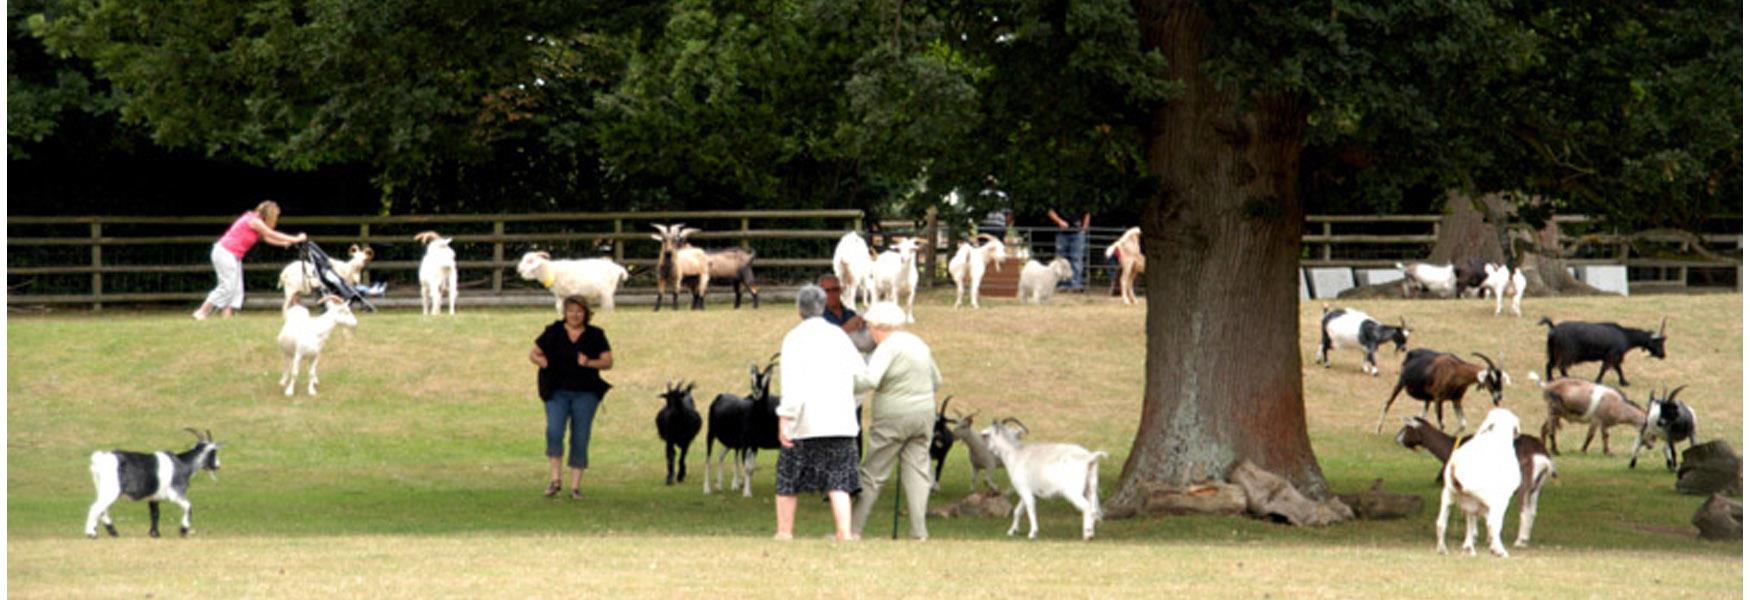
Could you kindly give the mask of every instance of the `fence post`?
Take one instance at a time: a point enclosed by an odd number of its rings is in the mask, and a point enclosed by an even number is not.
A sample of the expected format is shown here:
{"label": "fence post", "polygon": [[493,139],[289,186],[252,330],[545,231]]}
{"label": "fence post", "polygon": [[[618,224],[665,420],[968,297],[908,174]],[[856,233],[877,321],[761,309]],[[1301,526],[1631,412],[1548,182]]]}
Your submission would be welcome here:
{"label": "fence post", "polygon": [[[613,251],[615,263],[624,264],[624,244],[623,240],[616,236],[613,243],[614,250]],[[613,229],[614,233],[619,234],[623,233],[623,223],[622,219],[617,218],[613,220]]]}
{"label": "fence post", "polygon": [[93,311],[101,311],[103,307],[101,300],[103,293],[103,281],[101,269],[102,265],[102,247],[99,243],[102,236],[102,227],[99,221],[94,220],[90,225],[91,251],[91,265],[93,269],[92,278],[92,291],[94,298]]}
{"label": "fence post", "polygon": [[938,234],[938,226],[937,209],[934,205],[926,209],[924,235],[926,241],[925,270],[927,274],[925,288],[934,288],[938,277],[937,264],[937,250],[936,246]]}
{"label": "fence post", "polygon": [[[501,296],[503,287],[503,272],[500,264],[504,258],[503,252],[504,246],[502,239],[496,239],[493,245],[493,256],[492,289],[494,296]],[[504,235],[504,220],[494,220],[493,225],[493,233],[495,237]]]}
{"label": "fence post", "polygon": [[[365,247],[369,247],[369,237],[370,227],[369,223],[361,223],[359,233],[360,243]],[[364,271],[360,273],[360,284],[366,284],[370,283],[369,271]]]}
{"label": "fence post", "polygon": [[[750,220],[746,217],[742,217],[740,221],[741,230],[744,234],[750,230]],[[745,237],[741,239],[741,246],[745,248],[752,248],[751,240]]]}
{"label": "fence post", "polygon": [[1322,256],[1323,260],[1329,262],[1332,258],[1332,252],[1331,245],[1329,238],[1332,234],[1331,221],[1323,221],[1322,228],[1323,235],[1326,239],[1322,246]]}

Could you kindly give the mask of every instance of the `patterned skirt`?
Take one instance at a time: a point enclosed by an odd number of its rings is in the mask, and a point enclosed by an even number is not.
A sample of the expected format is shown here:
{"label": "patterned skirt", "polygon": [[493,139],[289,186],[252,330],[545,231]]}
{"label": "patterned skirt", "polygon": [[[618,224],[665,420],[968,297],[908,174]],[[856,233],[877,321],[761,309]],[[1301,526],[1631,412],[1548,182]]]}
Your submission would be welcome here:
{"label": "patterned skirt", "polygon": [[794,448],[780,450],[776,468],[776,494],[786,496],[793,496],[805,491],[842,491],[855,494],[861,488],[858,476],[858,454],[855,437],[822,437],[794,440]]}

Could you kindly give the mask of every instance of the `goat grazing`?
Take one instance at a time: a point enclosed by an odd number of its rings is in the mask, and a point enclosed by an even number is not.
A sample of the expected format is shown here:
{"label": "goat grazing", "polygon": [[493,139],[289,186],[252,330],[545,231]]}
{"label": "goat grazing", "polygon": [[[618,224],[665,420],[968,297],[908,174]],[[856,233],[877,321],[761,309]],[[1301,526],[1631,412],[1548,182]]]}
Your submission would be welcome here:
{"label": "goat grazing", "polygon": [[969,243],[961,243],[955,255],[949,262],[949,271],[956,285],[956,296],[955,309],[961,306],[963,296],[970,286],[972,308],[979,308],[979,291],[987,266],[992,266],[1000,273],[1002,261],[1007,257],[1006,249],[1001,241],[987,234],[980,234],[976,238],[985,240],[983,244],[975,246]]}
{"label": "goat grazing", "polygon": [[706,465],[707,471],[704,481],[704,494],[711,494],[711,474],[714,440],[722,444],[723,450],[717,457],[717,489],[722,490],[723,459],[731,453],[735,454],[735,468],[730,488],[742,487],[743,497],[751,497],[751,476],[754,469],[758,449],[779,449],[777,408],[781,398],[770,393],[772,370],[776,366],[775,357],[763,369],[750,363],[751,390],[749,396],[743,397],[728,393],[719,394],[709,406]]}
{"label": "goat grazing", "polygon": [[1487,368],[1469,363],[1455,355],[1422,348],[1411,350],[1404,360],[1399,379],[1383,408],[1375,432],[1381,433],[1386,415],[1399,393],[1407,390],[1410,397],[1424,402],[1422,417],[1427,415],[1429,404],[1433,404],[1440,428],[1444,430],[1442,401],[1450,401],[1460,419],[1460,432],[1469,427],[1462,412],[1461,399],[1472,386],[1489,391],[1494,406],[1499,406],[1502,400],[1503,388],[1510,384],[1510,378],[1487,357],[1479,353],[1472,353],[1487,363]]}
{"label": "goat grazing", "polygon": [[[1555,465],[1549,453],[1536,438],[1521,434],[1513,442],[1515,454],[1518,460],[1521,480],[1516,496],[1520,507],[1519,533],[1513,546],[1522,548],[1529,544],[1532,528],[1536,517],[1538,500],[1543,488],[1556,474]],[[1459,440],[1439,430],[1420,417],[1405,417],[1403,426],[1396,439],[1398,444],[1408,449],[1425,448],[1442,463],[1441,475],[1455,445],[1469,443],[1474,435]],[[1437,481],[1443,481],[1442,477],[1437,477]]]}
{"label": "goat grazing", "polygon": [[442,307],[442,299],[447,292],[449,304],[449,314],[454,315],[457,292],[458,267],[456,261],[456,253],[451,247],[452,238],[443,238],[433,231],[417,233],[414,239],[426,245],[426,252],[420,263],[418,273],[421,289],[422,314],[437,315]]}
{"label": "goat grazing", "polygon": [[840,280],[843,289],[842,300],[847,308],[856,311],[856,301],[860,292],[866,306],[874,303],[874,289],[872,280],[874,259],[868,245],[857,232],[849,232],[841,237],[835,249],[833,260],[833,268],[835,277]]}
{"label": "goat grazing", "polygon": [[[300,260],[289,263],[283,268],[279,276],[278,285],[284,292],[286,298],[284,308],[297,303],[302,294],[315,292],[320,285],[315,269],[315,265],[310,262]],[[332,263],[333,271],[347,283],[355,287],[360,284],[364,268],[374,257],[374,252],[369,246],[363,247],[354,244],[349,247],[349,261]]]}
{"label": "goat grazing", "polygon": [[148,500],[151,537],[159,537],[159,502],[166,501],[179,505],[183,512],[180,528],[181,535],[185,537],[191,533],[191,520],[192,507],[187,495],[189,483],[198,470],[207,470],[215,478],[220,466],[217,450],[222,446],[213,441],[210,431],[202,432],[187,428],[198,440],[191,449],[178,453],[163,451],[148,453],[117,450],[93,452],[90,459],[90,469],[96,490],[96,498],[89,509],[84,534],[89,538],[97,538],[96,526],[100,519],[110,537],[119,537],[108,510],[123,494],[133,501]]}
{"label": "goat grazing", "polygon": [[1130,305],[1135,303],[1134,287],[1137,276],[1146,271],[1146,258],[1142,252],[1140,245],[1140,227],[1132,227],[1124,232],[1115,242],[1107,247],[1106,254],[1107,258],[1117,258],[1120,266],[1119,278],[1121,293],[1124,303]]}
{"label": "goat grazing", "polygon": [[993,451],[1006,464],[1012,485],[1019,498],[1008,535],[1013,536],[1018,530],[1020,516],[1025,511],[1029,519],[1029,539],[1035,538],[1037,531],[1037,499],[1061,496],[1077,508],[1083,515],[1082,538],[1086,540],[1093,538],[1095,523],[1102,517],[1098,497],[1098,462],[1109,455],[1103,451],[1090,451],[1080,446],[1064,443],[1022,443],[1018,437],[1028,429],[1019,420],[1011,417],[994,423],[982,431],[981,435]]}
{"label": "goat grazing", "polygon": [[1505,513],[1509,503],[1522,484],[1524,478],[1514,443],[1520,436],[1520,421],[1509,409],[1495,408],[1490,411],[1474,437],[1453,451],[1444,468],[1440,510],[1437,519],[1437,552],[1446,554],[1445,534],[1451,507],[1457,503],[1466,520],[1466,534],[1462,549],[1474,556],[1477,516],[1484,516],[1487,522],[1490,552],[1505,559],[1509,555],[1500,539]]}
{"label": "goat grazing", "polygon": [[1365,361],[1362,366],[1363,372],[1376,376],[1379,372],[1374,355],[1379,345],[1388,341],[1393,342],[1397,352],[1404,352],[1408,336],[1411,331],[1401,316],[1399,326],[1384,325],[1363,312],[1348,308],[1331,311],[1327,304],[1321,323],[1321,338],[1315,361],[1329,368],[1329,351],[1335,348],[1358,349],[1365,353]]}
{"label": "goat grazing", "polygon": [[[664,440],[667,465],[667,475],[664,485],[671,485],[677,481],[683,482],[686,474],[685,460],[688,449],[700,430],[702,422],[700,414],[696,410],[692,393],[694,383],[686,383],[684,389],[679,383],[669,382],[660,397],[664,398],[665,406],[656,414],[655,421],[658,434]],[[676,475],[677,446],[679,450],[679,476]]]}
{"label": "goat grazing", "polygon": [[1062,257],[1053,258],[1048,266],[1035,261],[1028,261],[1021,271],[1017,285],[1016,298],[1024,303],[1040,305],[1047,303],[1055,293],[1058,282],[1069,279],[1073,274],[1071,265],[1068,260]]}
{"label": "goat grazing", "polygon": [[1526,278],[1521,270],[1491,263],[1484,266],[1487,276],[1481,285],[1486,295],[1492,294],[1495,298],[1495,315],[1500,316],[1504,299],[1508,296],[1512,295],[1512,311],[1515,316],[1521,316],[1521,300],[1526,287]]}
{"label": "goat grazing", "polygon": [[324,344],[336,325],[343,325],[349,328],[357,328],[358,322],[348,303],[337,296],[328,295],[320,302],[328,308],[320,317],[311,317],[308,309],[300,305],[293,305],[284,311],[285,321],[277,337],[278,344],[289,363],[278,384],[285,387],[285,396],[293,396],[299,363],[307,356],[310,360],[308,374],[308,395],[317,396],[316,386],[318,382],[317,366]]}
{"label": "goat grazing", "polygon": [[[684,228],[684,224],[669,225],[651,224],[659,233],[650,236],[661,243],[656,270],[658,288],[657,301],[653,310],[659,311],[664,293],[671,293],[671,309],[678,310],[678,297],[683,278],[696,277],[696,286],[692,291],[693,297],[692,310],[704,310],[703,300],[710,280],[706,254],[703,250],[692,246],[687,241],[687,237],[700,231],[694,228]],[[667,290],[668,286],[673,288],[672,293]]]}
{"label": "goat grazing", "polygon": [[1649,405],[1646,420],[1641,429],[1629,465],[1632,470],[1636,465],[1639,452],[1643,445],[1650,447],[1657,438],[1665,442],[1665,457],[1668,470],[1677,471],[1677,457],[1674,445],[1676,440],[1687,439],[1691,448],[1695,447],[1695,434],[1697,426],[1697,419],[1693,409],[1675,399],[1678,393],[1687,386],[1680,386],[1661,397],[1649,393]]}
{"label": "goat grazing", "polygon": [[913,308],[918,279],[917,252],[923,242],[922,238],[902,238],[893,242],[891,250],[882,253],[874,260],[871,280],[874,286],[874,297],[877,301],[886,300],[898,303],[902,294],[906,296],[907,314],[907,323],[915,323]]}
{"label": "goat grazing", "polygon": [[759,308],[759,293],[756,285],[752,264],[755,258],[755,253],[752,249],[742,248],[726,248],[706,252],[707,270],[712,282],[726,282],[735,293],[734,308],[738,309],[742,302],[743,287],[750,294],[753,309]]}
{"label": "goat grazing", "polygon": [[593,299],[598,307],[611,311],[615,305],[615,294],[619,285],[625,282],[629,275],[627,269],[609,259],[602,258],[588,259],[552,260],[549,253],[542,251],[524,253],[516,270],[522,279],[537,281],[554,294],[556,309],[563,318],[563,302],[565,297],[578,296]]}
{"label": "goat grazing", "polygon": [[1396,267],[1404,272],[1402,283],[1404,297],[1409,298],[1414,290],[1426,290],[1438,296],[1444,297],[1457,294],[1458,278],[1453,265],[1439,267],[1424,263],[1413,263],[1406,267],[1403,263],[1396,263]]}
{"label": "goat grazing", "polygon": [[1619,385],[1625,387],[1630,385],[1624,377],[1621,365],[1627,351],[1636,348],[1644,349],[1655,358],[1663,360],[1665,356],[1665,331],[1666,319],[1662,318],[1658,332],[1625,327],[1613,322],[1583,322],[1569,321],[1558,324],[1554,323],[1546,316],[1537,323],[1550,327],[1547,337],[1545,379],[1552,379],[1554,370],[1566,378],[1570,367],[1581,362],[1601,361],[1601,368],[1594,382],[1601,382],[1607,371],[1614,369],[1619,379]]}
{"label": "goat grazing", "polygon": [[1541,387],[1550,413],[1540,431],[1540,438],[1553,454],[1559,454],[1557,439],[1562,420],[1586,423],[1590,426],[1580,452],[1586,452],[1595,434],[1601,434],[1604,454],[1609,454],[1609,428],[1619,425],[1631,425],[1638,432],[1647,421],[1646,411],[1625,397],[1621,391],[1602,384],[1569,378],[1545,382],[1533,372],[1529,372],[1530,379]]}
{"label": "goat grazing", "polygon": [[946,413],[949,401],[953,399],[951,395],[944,398],[936,416],[932,431],[929,449],[930,458],[935,461],[934,476],[932,480],[932,490],[940,490],[940,476],[946,458],[952,449],[955,440],[951,425],[955,422],[948,418]]}

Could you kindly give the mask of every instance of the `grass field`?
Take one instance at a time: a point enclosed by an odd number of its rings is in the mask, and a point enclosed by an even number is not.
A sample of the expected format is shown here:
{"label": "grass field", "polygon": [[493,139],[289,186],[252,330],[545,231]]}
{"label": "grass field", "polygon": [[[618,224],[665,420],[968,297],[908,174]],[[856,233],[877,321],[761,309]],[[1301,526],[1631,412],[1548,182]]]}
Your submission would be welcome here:
{"label": "grass field", "polygon": [[[1071,595],[1211,593],[1222,596],[1343,596],[1439,592],[1584,597],[1635,595],[1742,596],[1742,544],[1697,542],[1688,520],[1702,498],[1677,495],[1656,454],[1627,470],[1632,432],[1617,429],[1611,457],[1570,451],[1557,459],[1560,477],[1544,494],[1532,546],[1507,561],[1434,555],[1435,462],[1391,443],[1397,417],[1421,410],[1400,399],[1384,436],[1372,430],[1402,357],[1382,351],[1380,378],[1361,375],[1357,353],[1338,353],[1330,370],[1311,364],[1319,305],[1303,303],[1301,334],[1311,438],[1335,490],[1357,491],[1382,477],[1388,489],[1424,495],[1424,513],[1409,518],[1302,530],[1242,519],[1189,517],[1103,521],[1094,543],[1074,541],[1080,518],[1061,500],[1043,503],[1040,541],[1005,539],[1007,519],[931,520],[930,542],[887,542],[887,521],[875,518],[865,543],[832,545],[826,506],[804,501],[794,544],[771,542],[772,453],[762,454],[752,497],[700,494],[702,443],[694,446],[687,483],[663,487],[662,447],[651,424],[665,380],[694,378],[701,410],[720,391],[746,392],[748,363],[771,355],[795,316],[776,301],[763,310],[650,313],[640,306],[602,315],[619,366],[606,375],[616,386],[598,417],[583,502],[546,499],[541,414],[525,352],[552,310],[476,310],[430,319],[407,310],[365,315],[351,338],[336,336],[323,360],[321,396],[284,398],[274,384],[283,365],[273,344],[279,315],[256,311],[228,321],[193,322],[182,312],[13,317],[8,324],[8,592],[17,597],[386,595],[401,597],[570,594],[705,595],[728,589],[825,595],[843,589],[866,595],[995,594],[1021,587]],[[1103,297],[1065,297],[1043,309],[994,300],[982,311],[951,311],[951,292],[920,297],[914,331],[932,344],[957,407],[1025,418],[1038,440],[1067,440],[1112,452],[1101,481],[1109,496],[1135,431],[1143,372],[1143,312]],[[1526,300],[1526,318],[1495,317],[1483,301],[1365,301],[1352,305],[1392,321],[1402,313],[1415,330],[1411,345],[1460,352],[1504,352],[1513,381],[1506,402],[1532,429],[1543,422],[1541,402],[1525,374],[1543,366],[1541,314],[1563,319],[1612,319],[1648,327],[1670,314],[1668,361],[1633,353],[1625,365],[1637,401],[1656,386],[1683,384],[1701,419],[1701,437],[1743,444],[1742,295]],[[149,540],[145,505],[122,502],[111,509],[123,538],[87,541],[80,534],[92,491],[86,463],[93,449],[186,449],[185,425],[208,428],[226,445],[218,482],[202,476],[193,486],[196,537]],[[970,474],[957,448],[932,505],[964,495]],[[1584,428],[1564,428],[1563,446],[1577,451]],[[1474,392],[1466,408],[1475,425],[1487,401]],[[166,504],[167,532],[181,512]]]}

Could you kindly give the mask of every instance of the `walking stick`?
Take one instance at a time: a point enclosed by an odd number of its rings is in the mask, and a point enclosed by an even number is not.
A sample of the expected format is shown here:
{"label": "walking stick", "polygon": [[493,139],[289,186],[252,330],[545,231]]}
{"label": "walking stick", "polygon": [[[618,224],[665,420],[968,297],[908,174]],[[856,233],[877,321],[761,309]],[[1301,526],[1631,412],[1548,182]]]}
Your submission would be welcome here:
{"label": "walking stick", "polygon": [[899,483],[900,485],[899,476],[900,466],[896,465],[893,475],[893,490],[895,494],[895,499],[893,512],[892,533],[890,539],[897,540],[897,535],[899,523],[900,496]]}

